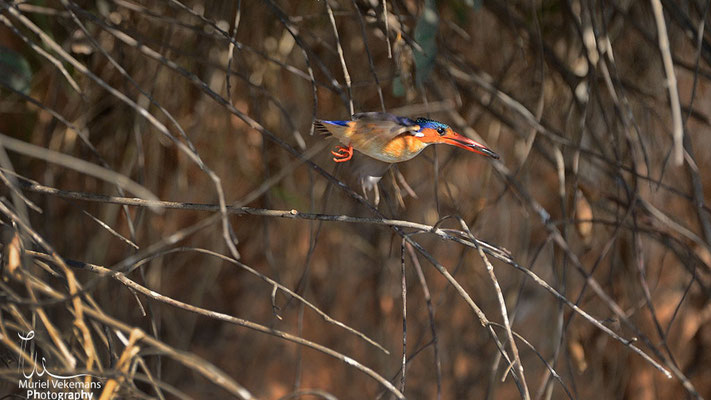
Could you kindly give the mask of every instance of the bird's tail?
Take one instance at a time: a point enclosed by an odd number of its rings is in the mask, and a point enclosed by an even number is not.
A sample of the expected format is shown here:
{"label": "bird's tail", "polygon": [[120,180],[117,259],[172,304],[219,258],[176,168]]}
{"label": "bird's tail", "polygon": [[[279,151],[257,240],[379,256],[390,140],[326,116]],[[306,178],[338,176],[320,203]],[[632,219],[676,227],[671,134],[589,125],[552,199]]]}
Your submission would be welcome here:
{"label": "bird's tail", "polygon": [[349,121],[323,120],[315,120],[314,125],[315,131],[328,137],[335,134],[338,137],[342,136],[337,133],[341,133],[345,130],[349,129]]}
{"label": "bird's tail", "polygon": [[327,121],[319,120],[315,120],[314,125],[314,131],[327,137],[331,136],[332,134],[325,125]]}

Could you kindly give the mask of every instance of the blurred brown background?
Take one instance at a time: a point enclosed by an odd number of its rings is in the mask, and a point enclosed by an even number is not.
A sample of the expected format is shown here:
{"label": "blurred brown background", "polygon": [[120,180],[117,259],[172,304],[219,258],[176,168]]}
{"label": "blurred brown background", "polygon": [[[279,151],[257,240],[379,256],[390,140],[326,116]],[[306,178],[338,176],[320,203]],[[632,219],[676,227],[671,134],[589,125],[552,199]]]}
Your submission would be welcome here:
{"label": "blurred brown background", "polygon": [[[639,399],[711,397],[711,251],[710,178],[711,36],[707,31],[709,1],[380,1],[97,1],[0,2],[0,132],[7,156],[2,154],[3,296],[1,316],[4,363],[0,393],[18,394],[16,332],[37,331],[37,346],[57,371],[88,371],[106,384],[114,380],[116,398],[388,398],[396,394],[349,362],[263,331],[277,330],[317,343],[364,365],[400,390],[403,343],[402,259],[407,291],[407,365],[403,395],[415,399],[512,398]],[[313,119],[349,119],[351,101],[354,112],[386,110],[400,115],[433,117],[500,153],[501,161],[491,161],[451,147],[433,147],[389,172],[380,183],[379,216],[352,196],[362,192],[349,164],[333,164],[326,140],[310,132]],[[529,343],[516,339],[527,390],[516,366],[509,368],[490,333],[470,307],[422,253],[408,250],[398,232],[372,220],[385,218],[431,225],[453,214],[462,218],[476,237],[500,249],[489,253],[513,330]],[[403,230],[450,272],[491,322],[502,324],[501,305],[483,259],[474,248],[412,228]],[[669,371],[671,378],[578,314],[511,264],[531,270],[558,292]],[[382,345],[389,354],[328,321],[285,291],[202,249],[235,258],[302,296],[325,313]],[[179,208],[160,212],[127,200],[141,196],[116,177],[121,174]],[[196,211],[185,203],[217,204],[262,209],[222,218],[219,210]],[[298,214],[284,220],[263,210],[281,210],[362,218],[358,221],[325,221]],[[49,160],[58,152],[116,173],[99,180],[93,168]],[[125,272],[126,277],[154,293],[144,293],[81,262]],[[514,357],[505,329],[491,326],[507,355]],[[683,157],[676,159],[673,127],[683,128]],[[204,309],[202,315],[165,302],[158,294]],[[261,325],[251,329],[242,322],[206,314],[207,309]],[[157,341],[140,338],[125,348],[133,326]],[[437,226],[464,234],[457,219],[447,219]],[[669,77],[674,77],[679,100],[669,96]],[[668,51],[660,51],[659,31],[667,34]],[[320,170],[294,156],[303,151]],[[88,200],[88,193],[122,198]],[[427,290],[418,277],[417,259]],[[11,138],[34,145],[26,149]]]}

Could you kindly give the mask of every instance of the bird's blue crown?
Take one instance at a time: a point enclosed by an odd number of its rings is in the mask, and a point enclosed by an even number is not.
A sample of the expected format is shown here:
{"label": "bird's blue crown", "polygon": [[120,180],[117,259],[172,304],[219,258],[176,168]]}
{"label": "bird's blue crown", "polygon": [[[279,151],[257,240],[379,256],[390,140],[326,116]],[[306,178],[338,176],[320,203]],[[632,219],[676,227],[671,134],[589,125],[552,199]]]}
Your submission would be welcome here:
{"label": "bird's blue crown", "polygon": [[443,123],[428,118],[420,117],[418,118],[417,118],[415,122],[422,128],[427,128],[436,130],[439,128],[447,129],[450,127],[449,126]]}

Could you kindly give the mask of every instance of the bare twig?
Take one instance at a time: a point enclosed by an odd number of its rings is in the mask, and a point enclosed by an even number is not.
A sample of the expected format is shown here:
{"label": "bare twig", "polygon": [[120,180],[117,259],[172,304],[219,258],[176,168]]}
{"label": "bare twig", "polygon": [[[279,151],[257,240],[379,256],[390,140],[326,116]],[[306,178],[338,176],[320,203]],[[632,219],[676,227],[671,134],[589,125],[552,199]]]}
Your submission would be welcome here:
{"label": "bare twig", "polygon": [[666,85],[669,95],[669,99],[671,104],[672,120],[673,151],[675,163],[680,166],[684,162],[683,153],[683,126],[676,76],[674,71],[674,67],[670,52],[668,35],[666,25],[660,0],[650,0],[657,28],[659,47],[667,80]]}

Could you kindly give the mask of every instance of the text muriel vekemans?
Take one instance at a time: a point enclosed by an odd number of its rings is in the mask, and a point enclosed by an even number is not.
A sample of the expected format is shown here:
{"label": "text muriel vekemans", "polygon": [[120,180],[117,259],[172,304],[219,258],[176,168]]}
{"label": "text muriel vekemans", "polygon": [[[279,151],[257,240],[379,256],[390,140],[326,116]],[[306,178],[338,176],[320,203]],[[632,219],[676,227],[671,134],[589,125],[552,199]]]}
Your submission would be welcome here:
{"label": "text muriel vekemans", "polygon": [[28,399],[51,400],[67,400],[92,399],[94,394],[91,390],[101,389],[101,382],[81,382],[66,380],[53,380],[49,381],[41,380],[34,381],[24,380],[19,380],[19,387],[22,389],[27,389],[26,396]]}

